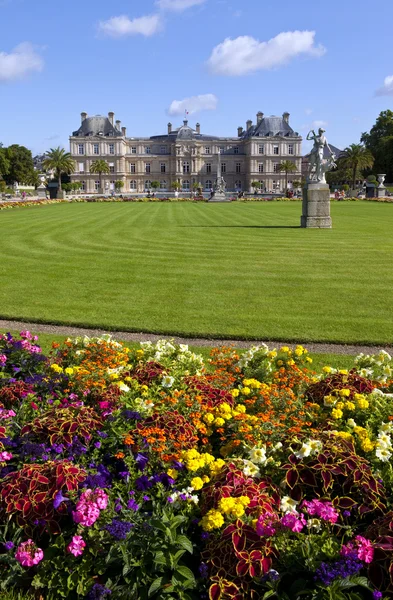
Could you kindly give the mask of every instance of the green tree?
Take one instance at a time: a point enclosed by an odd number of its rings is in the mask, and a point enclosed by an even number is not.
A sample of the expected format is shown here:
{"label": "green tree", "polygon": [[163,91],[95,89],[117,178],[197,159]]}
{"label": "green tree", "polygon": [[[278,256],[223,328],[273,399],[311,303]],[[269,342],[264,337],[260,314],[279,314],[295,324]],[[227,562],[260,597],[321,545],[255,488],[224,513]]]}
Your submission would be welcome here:
{"label": "green tree", "polygon": [[179,181],[174,181],[172,184],[172,189],[176,191],[179,191],[181,187],[181,185]]}
{"label": "green tree", "polygon": [[7,175],[9,171],[10,165],[7,155],[6,149],[4,148],[2,143],[0,143],[0,181],[5,180],[5,176]]}
{"label": "green tree", "polygon": [[261,187],[261,182],[259,181],[253,181],[252,183],[251,181],[251,186],[254,190],[256,193]]}
{"label": "green tree", "polygon": [[393,111],[387,110],[381,112],[377,118],[376,122],[369,132],[364,132],[361,137],[361,141],[372,154],[375,158],[374,171],[378,173],[387,173],[387,181],[393,181]]}
{"label": "green tree", "polygon": [[116,180],[114,185],[117,192],[120,192],[124,186],[124,181],[120,180]]}
{"label": "green tree", "polygon": [[157,191],[159,189],[160,185],[159,181],[152,181],[151,184],[151,188],[155,191]]}
{"label": "green tree", "polygon": [[91,164],[90,168],[90,172],[93,173],[99,174],[100,178],[100,183],[101,193],[103,192],[102,177],[103,173],[107,174],[110,173],[110,168],[108,164],[105,160],[101,159],[97,159]]}
{"label": "green tree", "polygon": [[287,191],[288,187],[288,173],[292,173],[297,171],[297,168],[294,162],[290,160],[286,160],[281,162],[278,166],[278,171],[280,172],[284,172],[285,174],[285,188]]}
{"label": "green tree", "polygon": [[294,189],[297,189],[302,187],[302,182],[299,180],[295,180],[294,179],[293,184]]}
{"label": "green tree", "polygon": [[71,174],[75,169],[75,164],[72,158],[70,153],[66,152],[64,148],[58,147],[53,149],[51,148],[49,152],[46,153],[47,158],[43,161],[43,166],[46,171],[53,171],[56,178],[58,182],[58,195],[62,190],[62,184],[61,179],[63,174]]}
{"label": "green tree", "polygon": [[5,148],[6,158],[9,164],[8,172],[6,173],[4,178],[7,184],[11,185],[17,182],[20,184],[26,184],[34,171],[34,166],[32,154],[26,147],[15,144]]}
{"label": "green tree", "polygon": [[362,171],[373,166],[374,162],[374,158],[371,152],[361,144],[352,144],[344,150],[344,155],[341,160],[344,167],[352,170],[352,189],[355,189],[358,171]]}

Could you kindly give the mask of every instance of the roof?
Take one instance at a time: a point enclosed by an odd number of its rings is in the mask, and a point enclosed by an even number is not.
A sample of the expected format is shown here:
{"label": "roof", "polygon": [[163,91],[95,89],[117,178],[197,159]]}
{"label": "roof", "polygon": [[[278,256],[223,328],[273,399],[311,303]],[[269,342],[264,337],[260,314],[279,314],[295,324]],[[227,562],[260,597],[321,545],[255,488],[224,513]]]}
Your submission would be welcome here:
{"label": "roof", "polygon": [[177,129],[171,131],[171,133],[156,136],[152,136],[150,139],[157,141],[163,141],[172,142],[184,140],[195,140],[210,141],[219,140],[220,138],[215,136],[211,136],[198,133],[188,125],[188,120],[184,120],[183,125]]}
{"label": "roof", "polygon": [[82,121],[80,128],[76,131],[73,132],[73,136],[85,137],[86,136],[95,136],[99,135],[115,137],[122,137],[122,132],[117,129],[113,126],[108,117],[98,116],[88,117]]}
{"label": "roof", "polygon": [[265,117],[256,125],[252,125],[248,130],[244,132],[242,137],[272,137],[276,136],[283,137],[294,137],[300,135],[292,129],[287,121],[283,117],[273,116],[269,117]]}

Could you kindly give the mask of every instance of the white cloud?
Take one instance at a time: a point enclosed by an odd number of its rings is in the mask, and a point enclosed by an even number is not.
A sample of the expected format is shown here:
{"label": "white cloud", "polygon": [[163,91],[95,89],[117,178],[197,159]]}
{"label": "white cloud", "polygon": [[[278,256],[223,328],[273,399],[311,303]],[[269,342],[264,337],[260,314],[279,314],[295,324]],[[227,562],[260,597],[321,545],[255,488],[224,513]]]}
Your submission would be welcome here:
{"label": "white cloud", "polygon": [[241,36],[235,39],[228,38],[214,48],[208,62],[208,66],[213,73],[231,76],[239,76],[262,70],[271,69],[287,63],[292,59],[302,54],[317,57],[321,56],[327,51],[324,47],[315,45],[315,31],[294,31],[292,32],[282,32],[270,40],[261,42],[250,36]]}
{"label": "white cloud", "polygon": [[328,122],[323,120],[314,120],[311,124],[311,129],[324,128],[328,126]]}
{"label": "white cloud", "polygon": [[106,21],[101,21],[99,24],[99,31],[108,36],[116,38],[139,34],[148,37],[152,36],[160,30],[162,26],[161,16],[156,14],[131,19],[125,15],[113,17]]}
{"label": "white cloud", "polygon": [[385,78],[383,86],[376,91],[376,95],[379,96],[393,96],[393,75],[389,76]]}
{"label": "white cloud", "polygon": [[310,108],[306,108],[308,109],[305,109],[305,114],[307,115],[311,115],[313,111],[314,110]]}
{"label": "white cloud", "polygon": [[168,114],[175,116],[185,114],[185,110],[191,115],[204,110],[215,110],[217,107],[218,101],[217,97],[213,94],[207,94],[190,97],[180,100],[174,100],[171,104],[168,110]]}
{"label": "white cloud", "polygon": [[0,52],[0,82],[5,82],[22,79],[28,75],[29,73],[42,71],[44,64],[42,57],[37,53],[35,48],[30,42],[23,42],[13,49],[10,53]]}
{"label": "white cloud", "polygon": [[165,10],[175,12],[181,12],[187,9],[204,4],[208,0],[157,0],[156,4],[161,10]]}

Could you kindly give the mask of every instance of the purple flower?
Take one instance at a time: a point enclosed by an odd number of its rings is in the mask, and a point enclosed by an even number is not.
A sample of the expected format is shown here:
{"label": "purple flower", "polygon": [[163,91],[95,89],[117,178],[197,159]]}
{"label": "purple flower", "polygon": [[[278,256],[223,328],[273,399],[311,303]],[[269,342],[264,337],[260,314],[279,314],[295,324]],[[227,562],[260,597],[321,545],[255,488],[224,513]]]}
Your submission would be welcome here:
{"label": "purple flower", "polygon": [[141,420],[142,418],[139,412],[129,410],[125,410],[122,412],[122,416],[127,420]]}
{"label": "purple flower", "polygon": [[325,586],[329,586],[335,579],[339,578],[344,579],[359,572],[363,567],[362,562],[353,556],[348,555],[333,563],[322,562],[316,571],[315,580],[320,580]]}
{"label": "purple flower", "polygon": [[202,562],[199,567],[199,572],[202,579],[207,579],[209,570],[207,564]]}
{"label": "purple flower", "polygon": [[148,457],[144,454],[140,453],[139,452],[135,458],[135,460],[137,464],[137,468],[141,471],[143,471],[149,461]]}
{"label": "purple flower", "polygon": [[86,596],[86,600],[102,600],[106,596],[111,594],[111,590],[100,584],[94,584],[90,591]]}
{"label": "purple flower", "polygon": [[144,495],[143,498],[144,501],[150,501],[150,497],[146,495]]}
{"label": "purple flower", "polygon": [[14,547],[14,543],[12,541],[8,541],[3,544],[5,549],[8,551],[12,550]]}
{"label": "purple flower", "polygon": [[144,475],[135,480],[135,486],[138,491],[145,491],[151,488],[153,484],[152,483],[147,476]]}
{"label": "purple flower", "polygon": [[178,461],[174,461],[173,464],[173,468],[176,470],[180,471],[185,469],[185,468],[184,464]]}
{"label": "purple flower", "polygon": [[60,491],[56,493],[53,503],[54,508],[57,509],[58,509],[61,503],[64,502],[68,502],[69,500],[68,498],[64,497],[61,490]]}
{"label": "purple flower", "polygon": [[122,521],[117,519],[113,519],[111,524],[107,525],[105,528],[115,540],[122,540],[126,539],[127,535],[131,530],[134,525],[131,523],[126,521]]}
{"label": "purple flower", "polygon": [[380,600],[383,596],[381,592],[377,590],[373,592],[373,600]]}
{"label": "purple flower", "polygon": [[127,508],[130,510],[136,511],[135,512],[139,510],[139,506],[136,501],[132,498],[128,501]]}
{"label": "purple flower", "polygon": [[98,441],[94,443],[95,448],[99,449],[100,447],[101,449],[101,443],[102,442]]}

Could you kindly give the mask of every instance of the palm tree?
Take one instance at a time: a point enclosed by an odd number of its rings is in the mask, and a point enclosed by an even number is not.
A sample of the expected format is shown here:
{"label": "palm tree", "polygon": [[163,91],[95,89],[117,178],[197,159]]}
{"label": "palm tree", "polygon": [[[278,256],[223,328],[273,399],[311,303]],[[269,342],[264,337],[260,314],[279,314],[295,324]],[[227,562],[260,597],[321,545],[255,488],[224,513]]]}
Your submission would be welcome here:
{"label": "palm tree", "polygon": [[64,148],[58,147],[54,149],[51,148],[49,152],[47,152],[47,158],[44,160],[43,165],[44,169],[48,171],[53,171],[58,182],[58,194],[62,191],[61,182],[61,178],[62,174],[71,174],[75,169],[75,164],[69,152],[66,152]]}
{"label": "palm tree", "polygon": [[105,160],[101,159],[94,160],[90,167],[90,171],[91,173],[95,173],[100,175],[100,185],[101,193],[103,192],[102,179],[102,175],[103,173],[107,174],[110,173],[110,168],[108,164]]}
{"label": "palm tree", "polygon": [[374,158],[371,152],[365,147],[361,144],[352,144],[344,150],[344,155],[342,158],[342,163],[346,168],[350,168],[352,171],[352,189],[355,189],[356,184],[356,180],[358,169],[361,170],[373,167],[374,162]]}
{"label": "palm tree", "polygon": [[297,169],[295,163],[290,160],[286,160],[281,162],[278,166],[278,171],[280,172],[284,172],[285,174],[285,188],[287,191],[288,187],[288,173],[292,173],[298,170]]}

